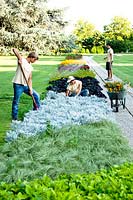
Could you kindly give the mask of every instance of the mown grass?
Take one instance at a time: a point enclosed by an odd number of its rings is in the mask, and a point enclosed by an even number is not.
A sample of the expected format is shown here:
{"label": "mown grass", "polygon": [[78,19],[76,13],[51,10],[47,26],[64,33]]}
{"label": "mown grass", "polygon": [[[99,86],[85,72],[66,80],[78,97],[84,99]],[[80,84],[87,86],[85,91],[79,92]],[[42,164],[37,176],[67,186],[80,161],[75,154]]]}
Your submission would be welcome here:
{"label": "mown grass", "polygon": [[[133,77],[132,79],[133,73],[133,55],[131,54],[115,54],[114,56],[113,69],[113,73],[117,76],[124,81],[129,82],[130,82],[132,87],[133,87]],[[105,67],[105,61],[104,59],[105,55],[95,55],[94,54],[93,59],[97,62],[102,66]]]}
{"label": "mown grass", "polygon": [[58,176],[62,174],[75,174],[79,173],[81,174],[95,172],[100,169],[104,168],[108,168],[114,165],[118,165],[123,163],[127,161],[131,161],[131,151],[128,145],[126,140],[121,135],[119,128],[114,124],[107,122],[99,122],[101,123],[88,124],[80,126],[76,126],[66,127],[58,130],[54,130],[49,127],[46,132],[40,135],[34,137],[26,138],[20,138],[10,143],[6,143],[3,147],[0,148],[0,158],[1,156],[0,165],[0,181],[13,182],[19,179],[24,180],[31,180],[35,178],[41,178],[45,174],[52,178],[56,178]]}

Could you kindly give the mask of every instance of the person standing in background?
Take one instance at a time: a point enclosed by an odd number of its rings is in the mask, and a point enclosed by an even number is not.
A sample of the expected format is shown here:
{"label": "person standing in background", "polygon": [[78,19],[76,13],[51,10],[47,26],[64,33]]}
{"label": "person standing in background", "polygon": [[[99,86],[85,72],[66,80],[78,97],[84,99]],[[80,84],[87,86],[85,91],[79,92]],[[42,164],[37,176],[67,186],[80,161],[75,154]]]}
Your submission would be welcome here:
{"label": "person standing in background", "polygon": [[114,55],[113,49],[112,49],[110,44],[106,44],[106,46],[108,50],[107,51],[107,56],[103,59],[106,59],[106,68],[108,75],[108,77],[104,80],[108,81],[112,81],[113,80],[112,77],[113,74],[112,69],[113,57],[113,53]]}

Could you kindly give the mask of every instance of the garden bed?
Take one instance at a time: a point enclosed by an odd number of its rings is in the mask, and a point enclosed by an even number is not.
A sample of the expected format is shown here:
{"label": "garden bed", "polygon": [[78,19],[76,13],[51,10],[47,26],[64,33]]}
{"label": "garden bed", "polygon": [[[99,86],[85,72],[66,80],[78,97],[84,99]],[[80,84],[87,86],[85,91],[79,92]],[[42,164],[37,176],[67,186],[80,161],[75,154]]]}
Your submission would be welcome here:
{"label": "garden bed", "polygon": [[17,122],[12,123],[12,129],[7,132],[7,138],[6,136],[7,141],[9,141],[15,139],[19,136],[22,135],[26,135],[27,137],[41,133],[46,130],[47,126],[47,123],[51,123],[49,124],[54,128],[62,128],[63,126],[76,124],[79,125],[87,123],[91,123],[98,122],[103,120],[107,120],[114,121],[114,115],[108,105],[104,98],[100,98],[94,95],[93,95],[89,97],[84,97],[78,96],[77,98],[73,97],[66,97],[64,93],[58,93],[51,91],[49,91],[46,98],[42,101],[41,107],[36,111],[32,111],[32,110],[26,114],[23,121]]}
{"label": "garden bed", "polygon": [[[102,89],[103,90],[99,84],[99,81],[96,79],[92,77],[88,77],[90,76],[82,78],[76,77],[74,77],[78,80],[82,81],[82,89],[88,89],[89,91],[89,95],[91,95],[89,96],[94,95],[98,97],[105,98],[107,97],[102,93]],[[47,90],[51,90],[58,93],[64,92],[66,91],[67,83],[67,78],[60,78],[62,79],[51,81],[49,82],[50,86],[47,87]]]}

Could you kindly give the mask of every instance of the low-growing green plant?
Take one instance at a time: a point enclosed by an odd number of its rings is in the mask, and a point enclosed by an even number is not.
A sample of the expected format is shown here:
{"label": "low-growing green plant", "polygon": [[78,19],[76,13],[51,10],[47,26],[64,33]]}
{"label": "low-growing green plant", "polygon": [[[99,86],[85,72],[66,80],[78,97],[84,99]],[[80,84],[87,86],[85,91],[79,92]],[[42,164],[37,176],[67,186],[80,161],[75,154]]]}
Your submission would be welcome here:
{"label": "low-growing green plant", "polygon": [[52,178],[54,178],[62,174],[70,174],[72,173],[77,174],[77,173],[81,174],[86,173],[95,172],[100,169],[105,168],[109,168],[110,166],[122,164],[122,163],[127,161],[132,160],[131,155],[131,150],[128,145],[127,141],[122,136],[119,129],[115,124],[105,121],[100,123],[88,124],[80,126],[76,125],[62,128],[57,130],[52,129],[48,123],[48,127],[47,132],[34,137],[26,138],[23,137],[9,143],[6,143],[0,150],[0,181],[13,182],[19,179],[24,180],[31,180],[35,178],[39,178],[46,174]]}
{"label": "low-growing green plant", "polygon": [[95,75],[94,71],[90,70],[79,69],[79,70],[71,72],[72,71],[66,71],[68,70],[64,71],[61,72],[57,71],[55,72],[57,73],[52,74],[50,78],[50,81],[58,80],[62,78],[69,78],[67,77],[72,76],[80,78],[90,77],[95,78],[96,74]]}
{"label": "low-growing green plant", "polygon": [[23,199],[27,200],[32,199],[38,200],[36,199],[45,200],[75,200],[100,200],[98,199],[105,200],[133,200],[133,189],[132,185],[133,181],[133,163],[126,163],[120,166],[115,166],[107,170],[101,170],[94,174],[82,174],[60,175],[57,179],[53,180],[47,176],[42,177],[44,178],[34,180],[30,182],[23,181],[19,180],[15,183],[8,184],[3,182],[0,185],[0,198],[3,200],[8,200],[6,199],[15,200]]}
{"label": "low-growing green plant", "polygon": [[95,75],[94,71],[90,70],[86,70],[82,69],[80,70],[78,70],[72,73],[72,76],[79,77],[79,78],[90,77],[95,78],[96,74]]}
{"label": "low-growing green plant", "polygon": [[68,54],[65,59],[65,60],[72,59],[81,59],[82,57],[82,55],[80,54]]}

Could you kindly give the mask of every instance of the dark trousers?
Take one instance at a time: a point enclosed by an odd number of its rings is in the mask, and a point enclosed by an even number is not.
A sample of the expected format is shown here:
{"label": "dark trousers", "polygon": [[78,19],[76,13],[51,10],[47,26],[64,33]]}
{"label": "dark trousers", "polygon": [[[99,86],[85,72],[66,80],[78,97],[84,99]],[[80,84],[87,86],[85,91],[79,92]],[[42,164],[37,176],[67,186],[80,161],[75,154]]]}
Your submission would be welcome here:
{"label": "dark trousers", "polygon": [[[89,93],[88,89],[85,89],[81,90],[80,94],[77,96],[88,96],[89,94]],[[76,96],[76,93],[72,93],[72,94],[68,96],[72,97]]]}

